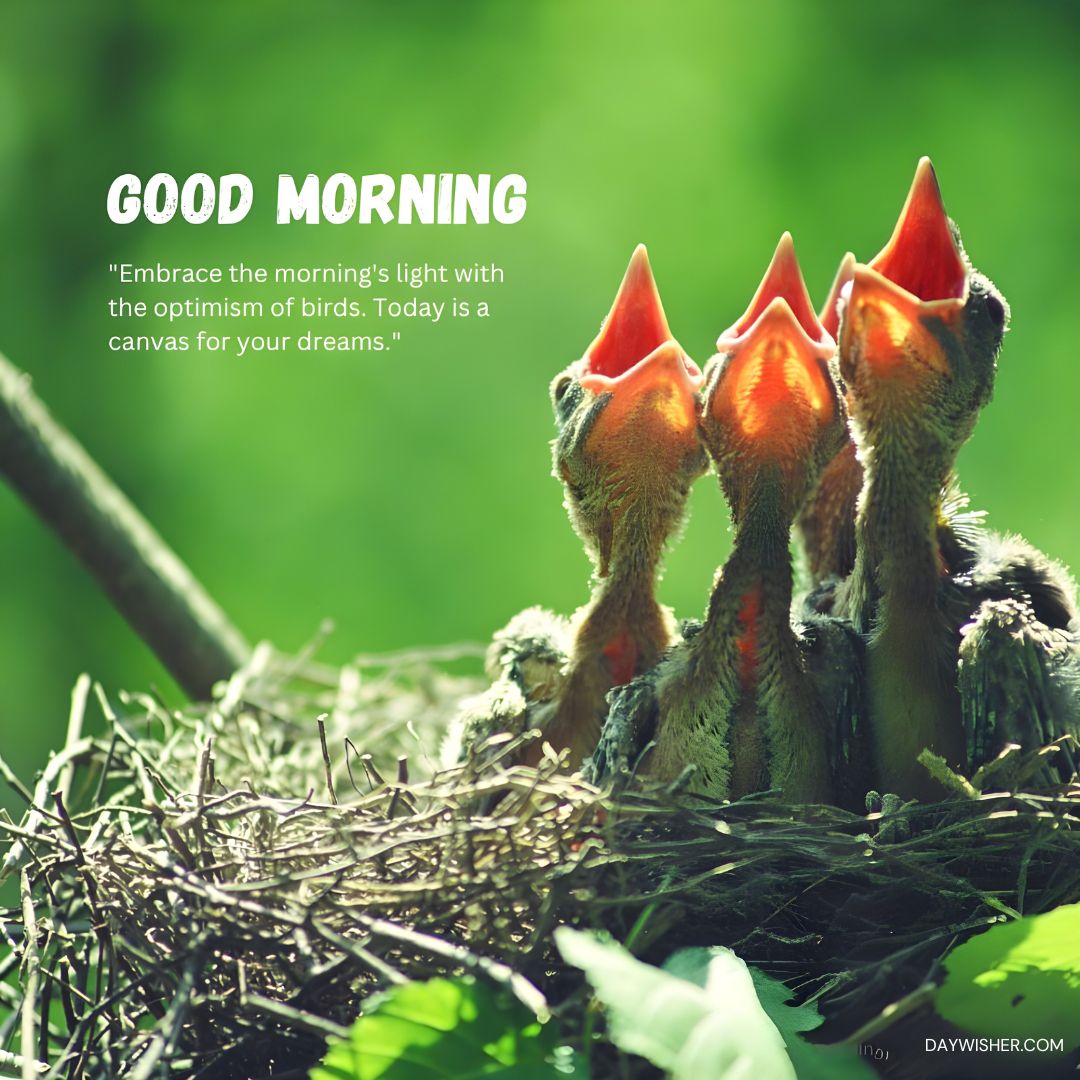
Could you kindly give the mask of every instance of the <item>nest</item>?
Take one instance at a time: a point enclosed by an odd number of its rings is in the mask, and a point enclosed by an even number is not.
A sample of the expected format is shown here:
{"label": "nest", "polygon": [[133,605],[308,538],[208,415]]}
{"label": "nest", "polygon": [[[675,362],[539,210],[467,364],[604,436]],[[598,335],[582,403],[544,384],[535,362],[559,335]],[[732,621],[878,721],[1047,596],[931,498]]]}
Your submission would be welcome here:
{"label": "nest", "polygon": [[[820,1005],[827,1041],[862,1040],[923,1007],[942,955],[961,938],[1003,918],[1080,899],[1079,791],[989,793],[864,817],[829,807],[790,807],[766,795],[723,804],[643,787],[614,800],[572,775],[555,755],[533,768],[504,766],[515,746],[448,770],[436,767],[438,743],[457,702],[477,684],[448,670],[467,650],[366,660],[339,671],[261,648],[213,704],[171,712],[151,695],[109,695],[83,678],[75,688],[67,742],[30,792],[0,764],[29,805],[21,823],[0,820],[12,843],[3,870],[21,881],[20,904],[2,913],[0,1005],[8,1011],[0,1039],[6,1063],[59,1076],[173,1077],[300,1076],[323,1055],[327,1036],[343,1033],[368,993],[403,980],[467,972],[494,981],[577,1038],[583,1018],[581,979],[553,953],[551,931],[560,924],[606,928],[653,961],[686,944],[728,945]],[[594,1057],[594,1076],[605,1076],[606,1060]]]}

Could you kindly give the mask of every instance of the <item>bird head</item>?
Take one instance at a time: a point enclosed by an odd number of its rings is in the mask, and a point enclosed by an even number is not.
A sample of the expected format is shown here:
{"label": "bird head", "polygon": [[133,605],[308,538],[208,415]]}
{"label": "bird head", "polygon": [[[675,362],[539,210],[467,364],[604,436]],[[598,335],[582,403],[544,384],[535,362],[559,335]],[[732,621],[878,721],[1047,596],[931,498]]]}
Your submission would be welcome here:
{"label": "bird head", "polygon": [[719,336],[716,356],[708,366],[700,422],[702,434],[737,524],[752,501],[767,491],[780,500],[777,510],[789,523],[814,485],[821,468],[843,444],[845,432],[841,406],[828,366],[836,345],[813,311],[790,234],[784,233],[755,296],[743,316]]}
{"label": "bird head", "polygon": [[890,444],[907,449],[904,468],[925,478],[927,486],[941,484],[992,391],[995,365],[1008,318],[1008,305],[991,282],[972,268],[953,224],[947,217],[932,164],[925,156],[919,163],[909,194],[889,242],[870,263],[857,265],[840,305],[838,368],[845,387],[858,445],[875,453]]}
{"label": "bird head", "polygon": [[707,466],[697,433],[696,396],[704,378],[698,368],[671,335],[644,245],[636,247],[607,319],[583,356],[553,379],[550,390],[559,434],[553,444],[555,475],[564,482],[570,518],[594,559],[600,577],[606,576],[613,553],[635,548],[655,556],[682,517],[690,484]]}

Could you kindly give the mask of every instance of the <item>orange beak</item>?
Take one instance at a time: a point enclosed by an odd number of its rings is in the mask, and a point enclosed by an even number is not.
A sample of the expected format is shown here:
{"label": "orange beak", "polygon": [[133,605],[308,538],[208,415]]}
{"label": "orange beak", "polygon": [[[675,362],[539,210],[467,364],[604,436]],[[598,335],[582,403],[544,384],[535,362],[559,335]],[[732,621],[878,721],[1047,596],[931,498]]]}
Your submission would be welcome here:
{"label": "orange beak", "polygon": [[611,309],[599,333],[585,353],[589,374],[610,378],[620,376],[672,337],[654,279],[645,246],[640,243],[634,251]]}
{"label": "orange beak", "polygon": [[761,285],[745,314],[718,338],[717,349],[727,357],[705,408],[713,421],[726,427],[733,425],[758,450],[786,457],[804,448],[808,439],[837,416],[836,393],[826,365],[836,349],[834,341],[814,313],[789,233],[783,235]]}
{"label": "orange beak", "polygon": [[848,251],[844,256],[835,276],[827,297],[819,315],[819,319],[824,329],[832,338],[837,339],[839,328],[839,310],[838,306],[845,286],[853,279],[857,262],[855,255]]}
{"label": "orange beak", "polygon": [[677,468],[689,448],[696,446],[697,391],[701,388],[704,376],[675,340],[665,342],[623,374],[615,378],[593,375],[582,378],[584,388],[597,393],[611,393],[611,398],[597,417],[586,442],[587,452],[615,466],[633,471],[659,469],[668,471]]}
{"label": "orange beak", "polygon": [[930,159],[923,157],[919,163],[909,194],[889,242],[869,264],[855,266],[840,345],[842,358],[849,360],[855,349],[877,375],[907,375],[918,369],[912,359],[945,374],[950,367],[942,344],[925,323],[931,318],[949,324],[955,322],[964,308],[968,291],[968,268],[954,238]]}
{"label": "orange beak", "polygon": [[717,343],[717,352],[729,351],[727,345],[745,334],[775,298],[779,297],[786,300],[797,322],[811,339],[815,339],[822,333],[822,327],[814,312],[797,258],[791,234],[784,231],[769,266],[749,306],[739,320],[721,334]]}
{"label": "orange beak", "polygon": [[692,436],[696,425],[696,394],[704,381],[700,370],[672,337],[643,244],[635,250],[610,313],[599,334],[585,354],[587,373],[580,378],[583,389],[597,395],[608,394],[612,396],[597,418],[588,438],[587,449],[613,464],[628,465],[640,455],[664,458],[669,448],[684,454],[685,435]]}

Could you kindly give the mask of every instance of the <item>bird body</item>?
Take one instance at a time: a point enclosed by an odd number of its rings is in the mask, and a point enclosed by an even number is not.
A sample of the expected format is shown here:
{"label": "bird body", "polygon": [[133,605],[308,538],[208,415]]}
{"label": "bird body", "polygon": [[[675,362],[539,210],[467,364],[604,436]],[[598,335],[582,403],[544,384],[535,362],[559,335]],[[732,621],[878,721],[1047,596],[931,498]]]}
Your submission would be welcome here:
{"label": "bird body", "polygon": [[827,801],[832,791],[829,758],[832,723],[806,655],[810,644],[791,625],[793,578],[789,544],[792,522],[821,465],[835,452],[844,436],[839,404],[826,365],[835,345],[813,315],[789,234],[784,235],[750,308],[718,341],[718,354],[708,366],[700,416],[701,433],[729,502],[734,526],[733,550],[716,577],[704,623],[665,656],[655,670],[612,693],[608,721],[588,770],[596,780],[620,783],[636,768],[664,781],[677,781],[691,765],[690,789],[715,798],[735,797],[773,785],[794,801]]}
{"label": "bird body", "polygon": [[[918,759],[928,749],[955,769],[973,773],[1013,742],[1032,750],[1080,729],[1080,623],[1069,576],[1020,539],[986,532],[955,487],[954,463],[991,394],[1009,308],[994,284],[973,268],[945,211],[930,161],[923,158],[890,241],[868,264],[845,255],[819,319],[813,312],[789,235],[785,234],[748,309],[720,338],[704,377],[671,335],[643,246],[636,249],[608,318],[587,351],[550,384],[558,434],[553,444],[554,475],[563,482],[567,512],[593,563],[592,596],[570,621],[530,608],[497,635],[488,658],[492,687],[464,711],[465,744],[476,747],[490,735],[539,728],[543,736],[514,759],[534,765],[548,744],[598,781],[622,783],[637,770],[720,799],[778,786],[791,801],[834,800],[857,809],[870,785],[906,797],[935,798],[946,792]],[[712,458],[735,528],[732,552],[716,576],[704,622],[679,631],[654,592],[663,548],[682,522],[690,486]],[[795,526],[812,583],[792,622],[793,571],[788,547]],[[1065,749],[1037,765],[1045,782],[1068,777],[1073,758]]]}
{"label": "bird body", "polygon": [[[556,674],[542,680],[540,692],[521,686],[519,659],[512,662],[508,683],[499,675],[479,712],[475,711],[465,749],[488,731],[505,730],[507,693],[521,707],[520,724],[541,729],[543,741],[527,748],[520,761],[535,765],[546,742],[556,750],[567,750],[570,767],[578,767],[596,745],[607,709],[607,691],[652,668],[677,635],[674,618],[656,599],[655,584],[665,544],[681,525],[691,484],[707,467],[696,426],[696,397],[702,374],[671,335],[644,247],[638,245],[606,321],[585,354],[553,379],[550,390],[558,432],[553,444],[554,475],[564,484],[566,510],[594,565],[592,596],[568,624],[543,635],[545,652],[562,656]],[[516,640],[506,655],[516,657],[522,649]],[[503,636],[515,637],[513,621]]]}
{"label": "bird body", "polygon": [[569,620],[539,607],[531,607],[515,615],[508,624],[494,635],[485,657],[485,672],[491,684],[485,692],[464,701],[449,728],[439,756],[448,765],[453,765],[470,753],[483,757],[487,754],[485,743],[492,735],[502,734],[517,737],[535,727],[562,691],[571,634]]}
{"label": "bird body", "polygon": [[[866,673],[870,732],[876,780],[885,790],[923,799],[939,797],[945,792],[916,759],[927,748],[959,771],[979,766],[994,740],[965,729],[985,721],[983,705],[973,700],[982,644],[998,636],[999,621],[983,605],[1001,598],[1030,606],[1032,595],[1059,597],[1048,630],[1065,630],[1073,617],[1065,589],[1052,584],[1046,560],[1032,551],[990,573],[982,555],[995,540],[977,528],[954,527],[945,504],[956,457],[992,391],[995,366],[1008,316],[1008,306],[991,282],[972,268],[943,206],[931,164],[923,158],[891,240],[869,264],[856,266],[842,309],[837,370],[845,386],[854,440],[865,476],[857,505],[855,565],[836,595],[835,608],[867,636]],[[1028,748],[1045,733],[1015,715],[1010,726]],[[1060,729],[1071,721],[1060,713],[1049,727]],[[962,653],[968,674],[960,678]],[[984,747],[972,761],[971,750]]]}

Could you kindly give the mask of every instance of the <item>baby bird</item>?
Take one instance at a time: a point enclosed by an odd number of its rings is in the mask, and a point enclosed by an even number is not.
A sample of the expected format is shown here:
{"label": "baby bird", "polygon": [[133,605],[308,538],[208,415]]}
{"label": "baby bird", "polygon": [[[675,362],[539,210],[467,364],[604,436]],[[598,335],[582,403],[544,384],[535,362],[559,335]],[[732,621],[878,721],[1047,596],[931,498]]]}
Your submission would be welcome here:
{"label": "baby bird", "polygon": [[498,635],[489,655],[489,673],[496,680],[488,694],[468,707],[462,742],[466,747],[497,730],[541,729],[544,739],[528,748],[521,761],[536,764],[544,741],[557,750],[569,748],[569,766],[576,768],[595,747],[606,714],[608,690],[651,668],[676,636],[674,618],[655,598],[656,579],[665,544],[682,523],[690,487],[708,465],[697,431],[696,396],[704,378],[671,334],[644,246],[637,246],[608,317],[584,355],[555,377],[550,387],[558,434],[553,444],[554,473],[564,484],[566,509],[595,566],[591,600],[567,624],[536,608],[523,613]]}
{"label": "baby bird", "polygon": [[[973,269],[945,212],[931,162],[923,157],[890,242],[868,265],[857,265],[843,308],[838,358],[864,478],[857,509],[855,566],[837,597],[837,609],[868,635],[867,688],[872,752],[878,784],[905,797],[935,798],[943,793],[915,758],[927,747],[956,768],[973,765],[968,747],[982,759],[1009,734],[1027,746],[1041,736],[1014,710],[1008,717],[996,714],[997,735],[990,736],[976,702],[963,703],[957,665],[964,652],[966,693],[974,693],[976,684],[997,676],[978,669],[982,642],[994,638],[997,664],[1005,664],[1002,636],[1012,633],[1018,647],[1012,650],[1017,682],[1031,685],[1033,655],[1040,679],[1050,681],[1054,649],[1026,648],[1028,633],[1065,632],[1075,616],[1070,587],[1046,559],[1018,540],[1006,541],[951,527],[942,508],[956,457],[992,391],[995,365],[1008,317],[1008,306],[991,281]],[[975,620],[963,647],[961,627]],[[981,606],[1008,601],[1007,612]],[[965,733],[965,720],[983,730]]]}
{"label": "baby bird", "polygon": [[597,782],[619,782],[636,769],[673,782],[693,763],[688,786],[702,795],[733,798],[771,785],[780,787],[791,802],[828,801],[832,795],[830,760],[833,725],[828,703],[808,670],[807,653],[821,646],[798,637],[790,622],[793,581],[788,541],[793,520],[821,470],[846,438],[838,396],[826,366],[836,347],[812,311],[790,235],[785,233],[748,311],[717,340],[718,355],[709,363],[700,418],[701,432],[730,507],[734,530],[733,550],[717,576],[703,626],[685,641],[675,646],[654,671],[613,693],[605,732],[587,771]]}

